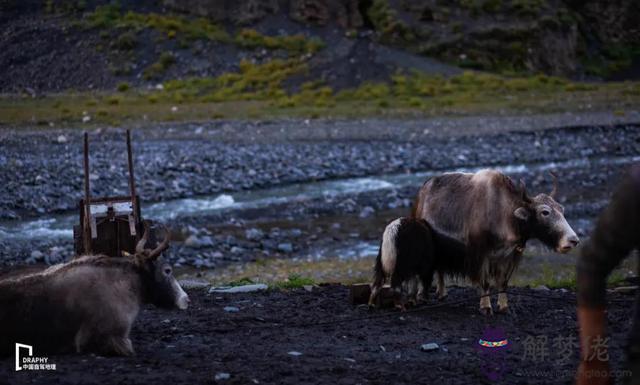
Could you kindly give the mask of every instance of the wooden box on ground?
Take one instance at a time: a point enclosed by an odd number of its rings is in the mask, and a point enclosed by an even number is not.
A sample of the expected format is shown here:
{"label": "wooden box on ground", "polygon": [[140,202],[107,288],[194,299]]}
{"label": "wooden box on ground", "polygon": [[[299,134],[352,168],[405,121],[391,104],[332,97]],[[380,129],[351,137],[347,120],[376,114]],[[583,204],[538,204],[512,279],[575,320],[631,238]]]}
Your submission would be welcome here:
{"label": "wooden box on ground", "polygon": [[[369,299],[371,292],[370,284],[352,284],[350,287],[349,300],[352,305],[368,304]],[[388,308],[394,306],[393,295],[392,291],[388,285],[384,285],[380,291],[376,301],[375,306],[379,308]]]}

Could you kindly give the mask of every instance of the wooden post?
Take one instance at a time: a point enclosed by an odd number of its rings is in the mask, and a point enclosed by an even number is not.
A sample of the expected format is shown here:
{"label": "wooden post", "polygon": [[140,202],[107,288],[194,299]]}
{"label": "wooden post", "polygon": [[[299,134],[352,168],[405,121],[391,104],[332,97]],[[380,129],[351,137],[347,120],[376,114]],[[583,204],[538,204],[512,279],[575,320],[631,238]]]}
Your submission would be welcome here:
{"label": "wooden post", "polygon": [[90,207],[91,203],[90,190],[90,179],[89,175],[90,171],[89,166],[89,143],[88,134],[86,131],[84,134],[84,190],[85,194],[84,203],[84,212],[83,235],[83,239],[84,253],[89,254],[91,253],[91,230],[90,226],[91,218],[91,212]]}
{"label": "wooden post", "polygon": [[139,222],[138,213],[136,190],[135,184],[133,162],[132,156],[131,137],[131,133],[128,128],[126,132],[127,148],[128,161],[129,183],[130,193],[132,205],[133,220],[134,222],[132,226],[130,223],[131,235],[136,236],[136,240],[139,240],[139,236],[137,233],[136,228]]}

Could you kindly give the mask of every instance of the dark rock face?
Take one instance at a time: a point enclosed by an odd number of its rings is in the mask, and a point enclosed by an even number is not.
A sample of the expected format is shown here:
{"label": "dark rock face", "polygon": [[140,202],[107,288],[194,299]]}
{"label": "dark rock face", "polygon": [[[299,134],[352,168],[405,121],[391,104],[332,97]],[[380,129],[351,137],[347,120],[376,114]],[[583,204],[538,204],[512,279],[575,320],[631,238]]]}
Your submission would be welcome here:
{"label": "dark rock face", "polygon": [[269,14],[273,14],[279,11],[280,7],[278,0],[253,0],[239,1],[217,0],[163,0],[163,5],[173,10],[210,18],[219,22],[231,22],[235,24],[249,24],[259,21]]}
{"label": "dark rock face", "polygon": [[640,19],[640,3],[632,0],[614,0],[612,1],[574,1],[569,3],[576,3],[576,11],[583,15],[586,25],[590,26],[598,37],[603,43],[610,44],[620,43],[637,44],[640,39],[640,25],[638,22]]}
{"label": "dark rock face", "polygon": [[324,25],[328,24],[331,20],[335,20],[340,27],[347,29],[361,27],[363,23],[362,17],[358,9],[358,0],[291,0],[289,5],[290,9],[290,17],[295,20],[305,23]]}
{"label": "dark rock face", "polygon": [[220,22],[230,22],[235,24],[244,25],[259,22],[269,15],[289,9],[289,18],[302,23],[316,25],[326,25],[333,21],[343,28],[359,28],[362,24],[362,18],[358,9],[358,0],[291,0],[287,1],[267,0],[227,1],[223,0],[164,0],[163,4],[170,9],[211,18]]}

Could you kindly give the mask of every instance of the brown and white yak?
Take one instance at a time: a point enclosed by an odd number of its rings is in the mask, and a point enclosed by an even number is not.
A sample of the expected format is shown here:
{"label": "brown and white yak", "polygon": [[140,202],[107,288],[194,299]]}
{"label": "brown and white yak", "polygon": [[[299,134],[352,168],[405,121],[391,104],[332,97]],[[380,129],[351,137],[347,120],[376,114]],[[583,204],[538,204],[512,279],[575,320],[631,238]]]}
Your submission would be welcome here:
{"label": "brown and white yak", "polygon": [[[493,312],[489,295],[490,279],[501,292],[507,289],[509,280],[520,261],[528,239],[537,239],[547,246],[565,254],[578,245],[579,239],[564,217],[564,209],[554,198],[557,188],[556,178],[553,174],[554,186],[550,194],[539,194],[533,197],[528,196],[523,181],[518,186],[507,176],[496,170],[485,169],[474,173],[448,173],[430,179],[421,187],[413,209],[413,217],[426,220],[433,230],[458,240],[466,245],[467,252],[463,254],[464,261],[451,261],[455,265],[449,272],[459,270],[479,286],[482,297],[479,310],[487,315]],[[437,291],[439,299],[447,296],[443,278],[448,272],[438,270]],[[498,297],[498,310],[502,312],[508,310],[507,293],[500,293]]]}

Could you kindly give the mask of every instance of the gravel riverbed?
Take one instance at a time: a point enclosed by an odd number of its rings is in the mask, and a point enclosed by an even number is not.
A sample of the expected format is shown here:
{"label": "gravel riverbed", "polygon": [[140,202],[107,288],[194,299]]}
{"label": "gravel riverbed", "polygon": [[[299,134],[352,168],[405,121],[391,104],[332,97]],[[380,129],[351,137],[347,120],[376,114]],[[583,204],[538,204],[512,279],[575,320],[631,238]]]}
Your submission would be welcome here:
{"label": "gravel riverbed", "polygon": [[[174,231],[174,246],[169,254],[170,260],[176,264],[210,268],[262,258],[306,256],[319,246],[338,241],[375,241],[387,220],[406,213],[422,180],[418,177],[398,186],[384,182],[384,176],[395,175],[396,179],[427,171],[436,173],[455,169],[500,166],[515,178],[523,177],[532,193],[549,190],[552,183],[544,170],[556,170],[560,176],[560,200],[566,207],[566,215],[583,236],[589,231],[589,224],[606,202],[618,177],[640,154],[640,125],[631,123],[575,126],[575,121],[584,122],[585,117],[575,120],[571,127],[547,128],[553,118],[541,117],[537,127],[525,118],[487,121],[485,129],[475,134],[451,133],[451,129],[462,124],[460,119],[440,122],[438,130],[432,121],[372,121],[368,123],[348,121],[293,121],[273,122],[229,122],[200,125],[186,124],[134,130],[133,137],[138,191],[143,200],[143,214],[152,202],[169,202],[174,199],[228,196],[232,200],[243,194],[265,191],[267,203],[260,205],[237,205],[204,214],[193,212],[167,220]],[[0,177],[3,181],[0,202],[0,231],[28,221],[29,231],[57,215],[73,215],[82,190],[82,132],[77,129],[0,130]],[[110,128],[91,130],[91,174],[93,195],[124,194],[127,190],[124,130]],[[19,239],[4,237],[0,243],[1,264],[56,263],[72,254],[70,238],[41,239],[35,236]],[[371,183],[370,179],[388,184],[378,188],[332,191],[323,181],[346,181],[352,184]],[[317,184],[318,194],[282,196],[288,189],[313,191]],[[607,123],[602,116],[592,116],[593,120]],[[362,140],[368,127],[370,140]],[[479,125],[465,117],[462,122]],[[330,126],[335,135],[325,135]]]}

